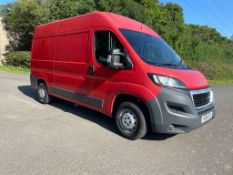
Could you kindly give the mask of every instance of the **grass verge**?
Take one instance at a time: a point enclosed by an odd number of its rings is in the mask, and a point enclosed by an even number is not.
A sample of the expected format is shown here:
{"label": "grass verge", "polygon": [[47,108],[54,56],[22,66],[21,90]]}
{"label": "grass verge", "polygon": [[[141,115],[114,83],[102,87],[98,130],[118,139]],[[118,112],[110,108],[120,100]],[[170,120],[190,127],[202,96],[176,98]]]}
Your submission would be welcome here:
{"label": "grass verge", "polygon": [[29,74],[30,72],[30,70],[26,68],[19,67],[9,66],[0,66],[0,72],[7,72],[16,73],[25,74]]}
{"label": "grass verge", "polygon": [[233,85],[233,62],[226,63],[222,62],[211,61],[207,62],[200,62],[202,61],[196,62],[198,61],[189,62],[187,61],[189,66],[198,70],[203,73],[204,73],[207,78],[210,85]]}
{"label": "grass verge", "polygon": [[232,80],[228,79],[229,80],[208,80],[208,83],[211,85],[233,85],[233,78]]}

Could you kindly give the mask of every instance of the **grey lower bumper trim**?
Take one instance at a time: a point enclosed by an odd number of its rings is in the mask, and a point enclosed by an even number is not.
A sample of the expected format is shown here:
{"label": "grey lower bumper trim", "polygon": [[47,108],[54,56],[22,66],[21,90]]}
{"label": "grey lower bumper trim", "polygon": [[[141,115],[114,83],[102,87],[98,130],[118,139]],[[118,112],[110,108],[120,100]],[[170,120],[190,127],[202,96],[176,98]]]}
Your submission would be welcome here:
{"label": "grey lower bumper trim", "polygon": [[202,108],[196,109],[194,105],[189,90],[180,90],[176,89],[164,88],[156,98],[151,100],[147,102],[147,106],[149,110],[152,129],[153,132],[170,133],[174,134],[188,132],[201,126],[206,123],[201,123],[201,117],[208,113],[213,112],[213,119],[216,113],[214,101],[207,106]]}

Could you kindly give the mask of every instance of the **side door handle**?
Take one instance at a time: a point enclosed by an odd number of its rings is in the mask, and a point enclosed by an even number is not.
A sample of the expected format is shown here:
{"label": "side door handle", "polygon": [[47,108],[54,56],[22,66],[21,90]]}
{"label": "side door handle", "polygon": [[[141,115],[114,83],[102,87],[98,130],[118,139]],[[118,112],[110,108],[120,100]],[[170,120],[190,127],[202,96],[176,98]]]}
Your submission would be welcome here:
{"label": "side door handle", "polygon": [[90,75],[94,75],[95,69],[94,65],[90,65],[89,69],[89,73]]}

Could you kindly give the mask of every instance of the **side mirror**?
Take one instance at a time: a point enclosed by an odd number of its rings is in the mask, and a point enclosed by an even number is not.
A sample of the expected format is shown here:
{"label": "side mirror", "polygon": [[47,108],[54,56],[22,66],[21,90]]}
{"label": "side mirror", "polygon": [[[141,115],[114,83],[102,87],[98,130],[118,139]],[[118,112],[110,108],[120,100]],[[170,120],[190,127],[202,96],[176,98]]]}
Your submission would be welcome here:
{"label": "side mirror", "polygon": [[133,66],[131,61],[128,55],[124,53],[121,52],[120,49],[113,49],[111,53],[112,54],[108,56],[107,61],[108,65],[113,68],[118,69],[132,69]]}

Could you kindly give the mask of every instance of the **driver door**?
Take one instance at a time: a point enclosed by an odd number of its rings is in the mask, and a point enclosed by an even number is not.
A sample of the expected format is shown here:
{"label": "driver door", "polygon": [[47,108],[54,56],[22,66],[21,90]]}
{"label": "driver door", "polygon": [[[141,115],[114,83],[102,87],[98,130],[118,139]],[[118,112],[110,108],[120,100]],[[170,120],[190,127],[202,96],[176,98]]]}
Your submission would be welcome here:
{"label": "driver door", "polygon": [[116,93],[124,92],[125,88],[124,84],[126,76],[127,70],[121,69],[116,69],[112,68],[108,65],[107,60],[111,53],[112,49],[120,49],[124,53],[124,48],[114,33],[108,30],[102,29],[97,29],[92,31],[92,35],[91,40],[93,46],[90,52],[89,61],[89,70],[90,92],[90,96],[95,99],[96,103],[93,105],[97,108],[103,112],[105,112],[111,103],[112,99]]}

